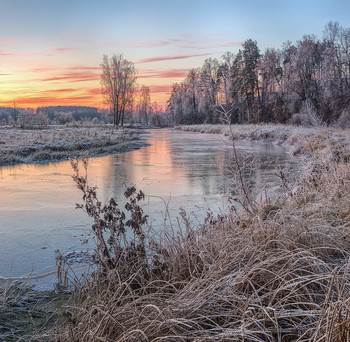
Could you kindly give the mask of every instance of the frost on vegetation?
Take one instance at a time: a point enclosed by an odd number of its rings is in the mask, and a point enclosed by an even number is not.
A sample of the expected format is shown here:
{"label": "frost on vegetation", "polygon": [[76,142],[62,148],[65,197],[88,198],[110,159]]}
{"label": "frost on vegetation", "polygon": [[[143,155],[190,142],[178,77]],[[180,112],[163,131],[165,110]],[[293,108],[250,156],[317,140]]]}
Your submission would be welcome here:
{"label": "frost on vegetation", "polygon": [[[72,305],[70,319],[57,330],[56,340],[97,341],[168,341],[171,333],[171,340],[198,341],[299,341],[302,335],[304,341],[350,341],[350,310],[348,304],[350,293],[349,261],[350,249],[350,207],[350,170],[347,160],[321,159],[323,151],[341,151],[345,138],[338,131],[316,130],[306,139],[304,134],[304,148],[309,149],[313,158],[305,165],[296,181],[280,173],[284,192],[277,198],[267,198],[256,206],[256,210],[241,212],[235,210],[236,199],[232,199],[229,213],[217,216],[209,215],[200,228],[192,227],[184,210],[181,214],[183,221],[178,221],[181,228],[175,237],[164,229],[154,246],[145,244],[152,241],[152,233],[143,238],[141,227],[145,221],[133,196],[131,204],[137,221],[129,227],[136,227],[136,239],[123,244],[125,228],[122,212],[113,198],[104,205],[96,199],[96,188],[87,186],[86,177],[75,176],[76,183],[84,194],[84,205],[80,205],[94,221],[93,230],[99,241],[97,248],[99,265],[104,272],[95,272],[93,277],[87,278],[84,286],[79,290],[76,303]],[[294,133],[296,142],[302,133],[312,131],[302,130]]]}
{"label": "frost on vegetation", "polygon": [[[264,125],[231,125],[234,139],[265,140],[275,143],[284,143],[289,148],[292,155],[302,154],[308,156],[314,155],[316,151],[319,157],[328,158],[336,160],[344,159],[345,160],[350,160],[350,133],[348,129],[342,129],[326,127],[308,127],[276,124],[268,124]],[[226,125],[182,125],[175,128],[185,131],[216,134],[221,134],[226,136],[230,136],[229,130]]]}
{"label": "frost on vegetation", "polygon": [[303,102],[299,115],[300,120],[302,125],[304,126],[311,127],[319,127],[323,126],[323,122],[321,117],[318,116],[316,109],[312,102],[310,100],[306,100],[308,101]]}
{"label": "frost on vegetation", "polygon": [[350,129],[350,110],[344,110],[340,116],[337,122],[337,126],[338,126],[345,129]]}
{"label": "frost on vegetation", "polygon": [[22,163],[37,161],[45,161],[62,159],[66,159],[88,150],[91,154],[110,153],[126,149],[125,143],[131,143],[138,138],[135,130],[126,131],[120,130],[116,130],[110,127],[79,127],[49,128],[42,130],[24,130],[5,127],[0,129],[0,165],[4,165]]}

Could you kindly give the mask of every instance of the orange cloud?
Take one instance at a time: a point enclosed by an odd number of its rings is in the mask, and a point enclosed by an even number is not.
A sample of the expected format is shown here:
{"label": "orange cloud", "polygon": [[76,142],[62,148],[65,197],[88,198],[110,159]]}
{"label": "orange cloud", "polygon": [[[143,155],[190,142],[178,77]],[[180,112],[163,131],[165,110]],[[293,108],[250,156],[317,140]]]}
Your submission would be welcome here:
{"label": "orange cloud", "polygon": [[96,80],[97,80],[101,79],[99,74],[87,73],[81,73],[75,72],[77,73],[72,72],[74,73],[69,73],[63,74],[59,76],[55,76],[42,79],[41,81],[47,82],[50,81],[57,81],[76,82]]}
{"label": "orange cloud", "polygon": [[65,88],[61,89],[56,89],[44,91],[44,93],[70,93],[79,91],[81,89],[68,88]]}
{"label": "orange cloud", "polygon": [[64,69],[69,70],[101,70],[101,67],[97,66],[73,66],[71,67],[67,67]]}
{"label": "orange cloud", "polygon": [[91,95],[100,95],[101,93],[101,89],[99,88],[90,88],[92,89],[87,89],[86,92]]}
{"label": "orange cloud", "polygon": [[[82,71],[100,71],[101,69],[101,67],[93,66],[82,66],[76,65],[78,66],[74,66],[59,68],[60,73],[61,72]],[[39,68],[35,68],[29,69],[29,71],[35,73],[39,73],[52,72],[54,68],[52,67],[41,67]]]}
{"label": "orange cloud", "polygon": [[[79,96],[74,96],[61,98],[52,96],[31,96],[24,98],[19,98],[15,100],[17,106],[22,107],[37,107],[50,105],[54,106],[55,105],[85,105],[98,106],[99,102],[98,99],[92,97],[88,95],[83,95]],[[7,101],[2,103],[1,101],[0,106],[13,106],[13,101]]]}

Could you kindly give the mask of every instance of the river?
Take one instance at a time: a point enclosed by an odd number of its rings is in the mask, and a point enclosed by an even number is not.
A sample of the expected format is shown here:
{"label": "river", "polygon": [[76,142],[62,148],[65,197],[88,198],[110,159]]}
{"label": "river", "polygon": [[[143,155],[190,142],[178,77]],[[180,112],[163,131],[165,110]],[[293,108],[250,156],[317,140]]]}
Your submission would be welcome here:
{"label": "river", "polygon": [[[125,186],[133,184],[145,193],[144,211],[149,215],[149,223],[156,229],[162,227],[166,210],[164,203],[168,203],[171,219],[166,222],[176,230],[178,226],[177,219],[180,206],[185,209],[194,224],[200,224],[209,210],[218,213],[226,209],[232,174],[229,168],[232,163],[232,149],[227,139],[219,135],[214,135],[185,132],[170,129],[148,130],[146,135],[149,146],[129,152],[88,159],[88,184],[98,186],[98,195],[102,201],[113,196],[122,204]],[[91,219],[80,210],[75,209],[75,203],[82,203],[80,191],[76,188],[71,177],[73,172],[69,161],[61,161],[42,165],[34,164],[0,167],[0,277],[22,277],[29,274],[35,275],[55,271],[55,258],[58,250],[63,254],[87,248],[81,242],[90,236]],[[276,178],[274,165],[265,165],[266,160],[272,160],[278,165],[284,165],[291,162],[291,158],[283,147],[268,143],[243,141],[236,145],[239,155],[245,154],[248,159],[257,158],[257,169],[245,171],[256,193],[265,182],[269,187]],[[48,277],[33,279],[34,284],[41,289],[50,289],[55,281],[55,273]],[[93,246],[93,241],[86,246]]]}

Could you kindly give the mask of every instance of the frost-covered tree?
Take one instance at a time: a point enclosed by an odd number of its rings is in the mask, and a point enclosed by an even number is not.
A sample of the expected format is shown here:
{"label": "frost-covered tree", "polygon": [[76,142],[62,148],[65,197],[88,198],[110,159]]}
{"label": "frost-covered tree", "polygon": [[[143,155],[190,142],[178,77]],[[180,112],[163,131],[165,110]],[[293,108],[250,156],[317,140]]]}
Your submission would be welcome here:
{"label": "frost-covered tree", "polygon": [[294,44],[287,42],[283,44],[281,49],[266,49],[264,53],[260,53],[257,42],[250,39],[246,40],[236,55],[226,52],[222,57],[220,62],[215,59],[207,59],[201,68],[191,72],[185,81],[174,87],[169,102],[169,112],[173,114],[178,122],[217,122],[216,105],[223,105],[232,110],[232,122],[248,122],[252,123],[263,122],[282,122],[306,123],[305,117],[317,119],[329,124],[335,124],[339,119],[339,125],[344,127],[344,120],[350,111],[350,29],[342,27],[337,23],[331,22],[326,25],[323,40],[313,35],[307,35]]}
{"label": "frost-covered tree", "polygon": [[136,80],[136,71],[133,63],[125,59],[122,54],[115,54],[110,58],[106,55],[103,56],[101,80],[101,89],[106,103],[110,109],[113,116],[113,122],[115,126],[119,125],[123,126],[125,111],[131,111],[133,104]]}

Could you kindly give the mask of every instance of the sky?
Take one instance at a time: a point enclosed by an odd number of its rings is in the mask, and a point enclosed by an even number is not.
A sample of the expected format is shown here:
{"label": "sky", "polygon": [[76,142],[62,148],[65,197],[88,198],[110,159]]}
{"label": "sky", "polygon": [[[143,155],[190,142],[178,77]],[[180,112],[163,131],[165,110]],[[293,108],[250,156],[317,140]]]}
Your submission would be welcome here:
{"label": "sky", "polygon": [[349,28],[350,16],[350,0],[296,0],[292,1],[278,0],[252,0],[248,1],[228,0],[87,0],[0,0],[0,106],[13,106],[14,101],[18,107],[33,108],[52,105],[84,105],[102,108],[104,105],[100,90],[100,66],[104,54],[122,53],[125,58],[135,63],[139,86],[146,85],[150,87],[152,101],[165,106],[173,83],[182,81],[190,68],[201,66],[205,59],[211,57],[219,58],[226,51],[237,53],[243,42],[250,38],[257,41],[262,52],[268,47],[278,48],[287,40],[295,42],[305,34],[315,34],[320,38],[327,22],[336,21]]}

